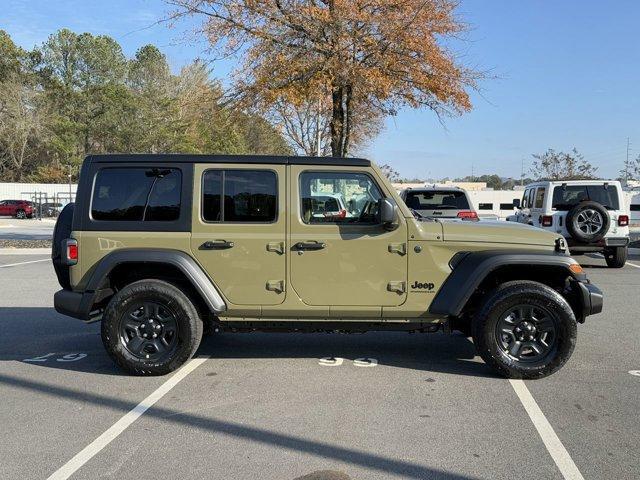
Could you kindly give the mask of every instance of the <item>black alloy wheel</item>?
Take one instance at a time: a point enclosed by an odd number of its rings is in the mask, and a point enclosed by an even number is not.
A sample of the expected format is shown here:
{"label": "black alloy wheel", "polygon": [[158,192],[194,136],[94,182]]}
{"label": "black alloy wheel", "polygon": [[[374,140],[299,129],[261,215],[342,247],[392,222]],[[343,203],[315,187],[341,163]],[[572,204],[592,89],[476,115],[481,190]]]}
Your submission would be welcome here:
{"label": "black alloy wheel", "polygon": [[129,353],[142,360],[155,361],[163,361],[166,357],[171,356],[178,343],[178,326],[175,313],[161,304],[149,301],[144,301],[130,307],[120,320],[120,340]]}
{"label": "black alloy wheel", "polygon": [[543,307],[521,304],[510,308],[502,314],[496,325],[496,338],[499,346],[506,355],[519,362],[535,362],[544,361],[545,357],[553,353],[557,340],[556,324],[557,320],[554,315]]}

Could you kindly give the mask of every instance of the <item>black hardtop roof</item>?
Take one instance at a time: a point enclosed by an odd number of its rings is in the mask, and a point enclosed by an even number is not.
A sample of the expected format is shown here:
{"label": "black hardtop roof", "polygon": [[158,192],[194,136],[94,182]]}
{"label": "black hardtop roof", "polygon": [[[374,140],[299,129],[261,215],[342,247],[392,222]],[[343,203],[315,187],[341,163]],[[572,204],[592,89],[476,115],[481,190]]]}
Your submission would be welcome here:
{"label": "black hardtop roof", "polygon": [[85,160],[94,163],[194,163],[210,163],[263,164],[294,165],[318,165],[341,166],[370,166],[371,162],[365,159],[357,158],[289,156],[254,155],[217,155],[195,154],[101,154],[88,156]]}

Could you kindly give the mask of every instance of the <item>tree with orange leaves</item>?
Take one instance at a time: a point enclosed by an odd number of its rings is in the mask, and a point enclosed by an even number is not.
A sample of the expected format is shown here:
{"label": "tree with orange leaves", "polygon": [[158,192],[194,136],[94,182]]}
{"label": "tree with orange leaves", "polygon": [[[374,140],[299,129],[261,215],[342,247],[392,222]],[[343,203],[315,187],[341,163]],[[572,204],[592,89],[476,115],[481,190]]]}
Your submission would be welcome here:
{"label": "tree with orange leaves", "polygon": [[234,97],[245,105],[269,107],[283,101],[297,107],[316,99],[329,99],[331,151],[333,156],[347,156],[352,140],[358,106],[364,105],[381,115],[393,115],[401,107],[432,109],[438,116],[464,113],[472,108],[467,89],[475,87],[482,74],[459,63],[452,52],[442,45],[443,41],[455,37],[466,27],[455,15],[456,0],[166,0],[176,8],[171,16],[173,20],[190,15],[202,15],[205,19],[201,32],[207,36],[213,51],[222,56],[237,55],[243,59],[233,75]]}

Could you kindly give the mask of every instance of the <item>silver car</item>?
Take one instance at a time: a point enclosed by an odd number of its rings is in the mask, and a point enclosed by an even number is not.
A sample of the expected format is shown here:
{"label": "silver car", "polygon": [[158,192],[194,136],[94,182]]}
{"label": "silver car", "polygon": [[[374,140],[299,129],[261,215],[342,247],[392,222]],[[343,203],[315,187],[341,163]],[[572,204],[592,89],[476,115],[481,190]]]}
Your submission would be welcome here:
{"label": "silver car", "polygon": [[472,208],[471,203],[465,191],[459,188],[453,187],[424,187],[422,188],[408,188],[400,192],[401,197],[409,208],[418,213],[420,216],[430,218],[456,218],[466,220],[478,220],[477,212]]}

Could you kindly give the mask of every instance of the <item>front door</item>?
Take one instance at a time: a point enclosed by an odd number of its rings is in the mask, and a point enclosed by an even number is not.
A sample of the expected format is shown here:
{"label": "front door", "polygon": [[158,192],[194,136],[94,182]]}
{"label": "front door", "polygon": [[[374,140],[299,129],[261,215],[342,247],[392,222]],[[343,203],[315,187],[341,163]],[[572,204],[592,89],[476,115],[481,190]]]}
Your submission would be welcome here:
{"label": "front door", "polygon": [[194,210],[191,247],[193,253],[228,302],[234,305],[275,305],[284,302],[286,286],[285,282],[286,188],[286,167],[282,165],[217,164],[213,165],[195,165],[194,204],[199,204]]}
{"label": "front door", "polygon": [[349,306],[370,307],[372,312],[383,306],[394,306],[402,304],[406,298],[407,284],[407,224],[402,216],[398,215],[399,226],[390,232],[377,221],[377,202],[380,198],[389,196],[381,184],[368,170],[349,167],[325,167],[294,165],[290,167],[291,185],[290,239],[291,277],[292,287],[303,302],[309,305],[330,306],[330,312],[345,312]]}

